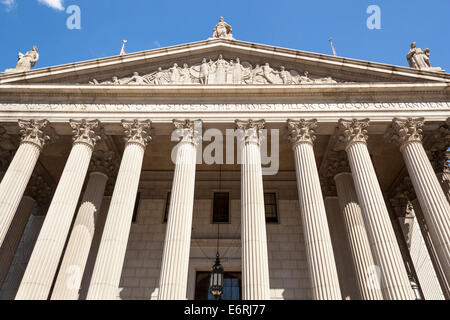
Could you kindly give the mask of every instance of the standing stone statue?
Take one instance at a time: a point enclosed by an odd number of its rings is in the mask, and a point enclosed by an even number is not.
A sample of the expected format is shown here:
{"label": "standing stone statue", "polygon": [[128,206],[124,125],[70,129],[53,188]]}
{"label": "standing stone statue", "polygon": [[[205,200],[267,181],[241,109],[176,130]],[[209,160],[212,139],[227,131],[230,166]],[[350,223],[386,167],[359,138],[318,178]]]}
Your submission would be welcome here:
{"label": "standing stone statue", "polygon": [[228,24],[225,22],[223,17],[220,17],[219,21],[215,27],[213,31],[213,38],[220,38],[229,39],[233,39],[232,34],[232,27]]}
{"label": "standing stone statue", "polygon": [[203,84],[208,84],[209,82],[209,77],[210,69],[209,65],[206,60],[206,58],[203,58],[202,61],[200,68],[199,79],[200,83]]}
{"label": "standing stone statue", "polygon": [[220,54],[218,59],[216,62],[215,80],[215,84],[225,84],[226,82],[226,71],[228,64],[223,58],[222,54]]}
{"label": "standing stone statue", "polygon": [[9,69],[5,70],[6,73],[11,72],[20,72],[27,71],[31,70],[32,67],[34,67],[39,58],[38,50],[36,46],[33,46],[32,50],[29,51],[25,54],[24,54],[20,52],[18,54],[18,61],[15,69]]}
{"label": "standing stone statue", "polygon": [[233,67],[233,83],[236,84],[241,84],[243,81],[243,73],[245,69],[244,68],[240,62],[240,58],[236,58],[236,62]]}
{"label": "standing stone statue", "polygon": [[421,48],[417,48],[416,43],[417,42],[413,42],[412,44],[411,42],[411,47],[407,55],[407,58],[410,68],[412,68],[431,71],[443,71],[441,68],[437,67],[431,67],[430,62],[429,55],[430,57],[430,49],[426,48],[423,52]]}

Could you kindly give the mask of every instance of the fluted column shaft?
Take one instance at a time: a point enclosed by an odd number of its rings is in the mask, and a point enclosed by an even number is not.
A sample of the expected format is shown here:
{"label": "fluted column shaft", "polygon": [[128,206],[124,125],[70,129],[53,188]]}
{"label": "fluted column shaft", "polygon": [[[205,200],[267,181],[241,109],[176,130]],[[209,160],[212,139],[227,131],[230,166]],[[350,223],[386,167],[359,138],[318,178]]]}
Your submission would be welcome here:
{"label": "fluted column shaft", "polygon": [[150,128],[150,122],[148,121],[141,123],[136,120],[132,122],[122,121],[126,136],[126,144],[118,174],[106,220],[87,296],[87,300],[114,300],[118,298],[118,290],[131,226],[135,202],[137,194],[143,159],[146,147],[150,139],[149,132],[145,131]]}
{"label": "fluted column shaft", "polygon": [[313,142],[315,139],[315,129],[317,126],[317,120],[308,121],[302,120],[298,121],[288,120],[289,140],[292,144],[294,153],[297,182],[300,210],[302,220],[308,265],[312,288],[312,295],[314,300],[338,300],[342,299],[340,290],[338,277],[327,219],[313,147]]}
{"label": "fluted column shaft", "polygon": [[374,259],[381,272],[381,289],[385,298],[389,300],[394,300],[413,299],[411,288],[407,274],[397,242],[384,199],[365,143],[353,143],[347,148],[347,152],[359,203],[361,207]]}
{"label": "fluted column shaft", "polygon": [[401,149],[412,183],[424,215],[425,220],[429,229],[430,236],[433,242],[437,256],[442,266],[448,266],[443,268],[447,282],[450,282],[450,234],[449,230],[450,226],[450,205],[429,161],[421,142],[413,141],[404,144]]}
{"label": "fluted column shaft", "polygon": [[375,271],[372,277],[375,281],[380,277],[380,285],[384,298],[390,300],[409,300],[414,299],[408,276],[406,270],[384,199],[376,175],[369,153],[367,146],[367,128],[369,125],[369,120],[355,120],[347,121],[341,119],[339,123],[341,130],[340,140],[344,142],[351,170],[359,204],[363,213],[363,217],[373,256],[375,262],[374,271],[379,269],[380,275]]}
{"label": "fluted column shaft", "polygon": [[374,263],[369,241],[364,224],[361,208],[358,203],[357,194],[354,185],[351,173],[340,173],[335,176],[336,187],[339,200],[339,204],[344,223],[356,275],[358,286],[362,300],[382,300],[383,298],[380,288],[373,285],[370,281],[371,274]]}
{"label": "fluted column shaft", "polygon": [[171,196],[162,260],[159,289],[158,300],[186,300],[191,236],[194,198],[195,175],[196,169],[196,152],[197,145],[194,136],[195,132],[185,128],[186,135],[178,146]]}
{"label": "fluted column shaft", "polygon": [[442,173],[438,173],[437,176],[438,180],[449,203],[450,203],[450,173],[448,172],[444,172]]}
{"label": "fluted column shaft", "polygon": [[243,300],[265,300],[270,299],[270,291],[266,226],[261,160],[259,134],[258,130],[263,128],[264,122],[237,122],[239,130],[242,130],[244,140],[242,144],[241,157],[241,218],[242,268],[242,296]]}
{"label": "fluted column shaft", "polygon": [[89,254],[94,233],[96,219],[102,202],[108,176],[101,172],[92,172],[89,176],[89,178],[85,192],[73,226],[69,241],[66,248],[64,256],[51,297],[52,300],[77,300],[79,296],[79,291],[83,274]]}
{"label": "fluted column shaft", "polygon": [[97,137],[93,137],[94,133],[92,129],[98,125],[96,121],[89,123],[84,120],[80,122],[70,121],[75,133],[73,145],[59,182],[52,200],[29,262],[16,297],[17,300],[44,300],[48,299],[51,288],[66,241],[83,185],[90,161],[94,145]]}
{"label": "fluted column shaft", "polygon": [[[422,129],[424,122],[424,118],[412,118],[404,119],[394,118],[386,135],[395,143],[400,146],[400,150],[402,154],[412,183],[421,207],[438,260],[443,267],[444,274],[446,278],[446,282],[450,284],[450,235],[449,231],[450,225],[450,205],[444,192],[435,174],[432,166],[422,145]],[[448,147],[448,135],[444,135],[438,138],[442,140],[440,147],[445,154]],[[445,172],[448,172],[448,165],[445,157],[443,163]],[[442,126],[443,132],[447,131]]]}
{"label": "fluted column shaft", "polygon": [[10,267],[23,234],[23,232],[28,221],[34,205],[36,200],[29,196],[24,196],[22,199],[16,212],[9,231],[0,249],[0,289],[8,273]]}
{"label": "fluted column shaft", "polygon": [[312,144],[308,143],[299,143],[293,147],[294,152],[300,209],[304,233],[306,250],[314,300],[340,300],[341,296],[338,277],[326,215],[315,158]]}
{"label": "fluted column shaft", "polygon": [[35,243],[44,220],[44,216],[39,216],[31,215],[27,224],[23,235],[9,271],[8,274],[0,291],[0,300],[13,300],[16,295],[26,268],[34,247]]}
{"label": "fluted column shaft", "polygon": [[431,261],[441,289],[441,290],[446,300],[450,299],[450,287],[448,283],[443,270],[446,266],[442,266],[439,260],[433,243],[430,236],[429,228],[426,222],[421,208],[418,199],[412,200],[412,203],[414,212],[419,226],[421,230],[422,236],[427,248],[427,252],[430,257]]}
{"label": "fluted column shaft", "polygon": [[16,212],[32,174],[41,151],[47,139],[42,130],[49,123],[45,120],[41,121],[23,121],[19,120],[19,125],[21,129],[22,141],[11,162],[0,184],[0,247],[2,246]]}

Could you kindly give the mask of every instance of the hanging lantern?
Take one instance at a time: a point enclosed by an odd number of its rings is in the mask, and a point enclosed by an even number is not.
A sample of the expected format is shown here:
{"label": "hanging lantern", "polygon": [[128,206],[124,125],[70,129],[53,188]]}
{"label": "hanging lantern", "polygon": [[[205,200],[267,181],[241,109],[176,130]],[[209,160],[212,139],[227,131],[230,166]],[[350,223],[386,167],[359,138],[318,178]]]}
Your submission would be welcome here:
{"label": "hanging lantern", "polygon": [[211,274],[210,287],[209,292],[214,296],[216,300],[220,300],[221,296],[223,293],[223,287],[224,271],[223,267],[220,263],[219,253],[217,252],[215,264],[212,268]]}

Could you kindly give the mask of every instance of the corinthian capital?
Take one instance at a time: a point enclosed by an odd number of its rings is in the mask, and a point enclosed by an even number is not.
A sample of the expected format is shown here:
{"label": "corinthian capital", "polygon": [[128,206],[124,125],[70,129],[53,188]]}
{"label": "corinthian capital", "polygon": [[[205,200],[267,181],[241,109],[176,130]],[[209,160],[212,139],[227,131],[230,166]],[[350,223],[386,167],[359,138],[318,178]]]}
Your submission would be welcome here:
{"label": "corinthian capital", "polygon": [[242,131],[242,138],[244,139],[245,143],[255,143],[259,145],[261,140],[261,130],[264,129],[265,125],[265,121],[263,120],[258,120],[256,121],[251,119],[246,121],[240,120],[235,120],[235,124],[237,128],[237,129]]}
{"label": "corinthian capital", "polygon": [[330,151],[326,160],[325,175],[327,177],[335,177],[337,174],[345,172],[351,172],[348,160],[347,154],[343,151]]}
{"label": "corinthian capital", "polygon": [[358,120],[356,119],[349,120],[339,119],[339,125],[338,142],[344,144],[346,148],[355,143],[367,143],[368,137],[367,133],[367,129],[369,125],[369,119]]}
{"label": "corinthian capital", "polygon": [[150,132],[151,128],[151,124],[150,120],[140,121],[136,119],[132,121],[122,120],[122,125],[124,129],[126,143],[132,143],[139,144],[145,148],[151,141],[151,134]]}
{"label": "corinthian capital", "polygon": [[317,127],[317,119],[309,120],[301,119],[297,121],[289,119],[287,122],[288,136],[288,140],[294,147],[300,143],[308,143],[313,144],[314,140],[316,139],[315,130]]}
{"label": "corinthian capital", "polygon": [[391,125],[386,133],[386,137],[392,142],[398,144],[401,148],[408,143],[415,142],[422,142],[422,128],[424,124],[424,118],[418,118],[414,119],[412,118],[404,119],[394,118]]}
{"label": "corinthian capital", "polygon": [[50,201],[52,193],[52,189],[42,176],[38,174],[33,174],[29,182],[25,192],[25,196],[26,195],[31,197],[37,202],[39,210],[40,209],[44,208]]}
{"label": "corinthian capital", "polygon": [[93,153],[91,160],[90,166],[90,171],[95,172],[100,172],[105,174],[108,176],[112,176],[116,170],[117,165],[116,165],[114,153],[115,152],[109,151],[98,150]]}
{"label": "corinthian capital", "polygon": [[20,130],[21,139],[21,143],[30,143],[35,145],[41,149],[50,138],[49,136],[44,133],[44,129],[48,124],[48,120],[19,120],[18,123]]}
{"label": "corinthian capital", "polygon": [[100,136],[97,134],[97,130],[100,124],[98,120],[87,121],[83,119],[79,121],[75,120],[70,120],[70,126],[72,127],[73,139],[74,143],[82,143],[86,144],[92,148],[94,147],[96,143],[100,140]]}
{"label": "corinthian capital", "polygon": [[181,142],[190,143],[196,145],[200,143],[201,139],[201,130],[202,124],[201,120],[197,120],[193,121],[188,119],[184,120],[173,119],[173,124],[176,130],[177,136],[181,138]]}

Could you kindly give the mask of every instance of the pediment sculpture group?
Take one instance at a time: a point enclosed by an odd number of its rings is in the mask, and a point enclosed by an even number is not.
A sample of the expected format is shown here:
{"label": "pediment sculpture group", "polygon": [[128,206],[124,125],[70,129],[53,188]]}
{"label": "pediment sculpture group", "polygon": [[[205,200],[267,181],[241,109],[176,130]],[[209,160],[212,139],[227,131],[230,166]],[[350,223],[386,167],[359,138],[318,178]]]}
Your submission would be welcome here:
{"label": "pediment sculpture group", "polygon": [[178,84],[200,84],[204,85],[219,84],[286,84],[284,85],[328,83],[327,84],[338,83],[330,77],[322,78],[312,78],[306,70],[302,75],[295,70],[287,70],[282,65],[278,69],[271,67],[269,63],[261,65],[257,64],[254,66],[247,62],[241,62],[239,58],[228,61],[223,58],[223,55],[219,55],[218,59],[214,61],[203,58],[201,63],[196,65],[190,66],[185,62],[181,68],[176,62],[172,67],[165,69],[159,67],[156,71],[144,75],[134,72],[131,76],[123,78],[113,77],[112,80],[101,82],[94,79],[89,84],[120,85],[155,85]]}

